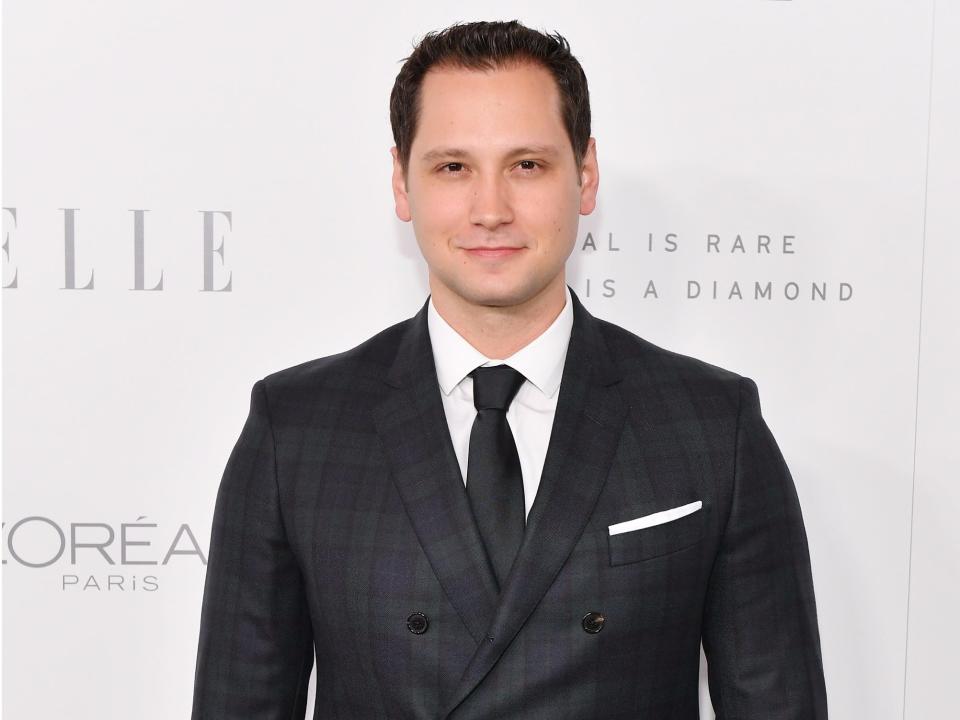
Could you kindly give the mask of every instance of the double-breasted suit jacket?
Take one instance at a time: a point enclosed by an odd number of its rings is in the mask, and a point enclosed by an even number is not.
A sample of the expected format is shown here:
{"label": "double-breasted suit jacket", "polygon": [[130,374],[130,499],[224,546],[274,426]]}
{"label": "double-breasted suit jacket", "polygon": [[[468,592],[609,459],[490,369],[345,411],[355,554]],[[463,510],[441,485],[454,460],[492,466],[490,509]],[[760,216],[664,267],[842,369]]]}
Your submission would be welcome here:
{"label": "double-breasted suit jacket", "polygon": [[541,480],[516,561],[499,594],[475,524],[445,419],[428,333],[427,301],[415,316],[388,328],[351,350],[272,373],[253,385],[249,414],[225,468],[217,495],[204,591],[193,703],[193,720],[254,720],[303,718],[312,666],[317,670],[314,719],[330,719],[691,719],[697,718],[700,641],[707,655],[711,697],[719,719],[826,719],[826,698],[807,541],[794,482],[762,415],[753,380],[654,345],[624,329],[591,315],[572,291],[574,320]]}

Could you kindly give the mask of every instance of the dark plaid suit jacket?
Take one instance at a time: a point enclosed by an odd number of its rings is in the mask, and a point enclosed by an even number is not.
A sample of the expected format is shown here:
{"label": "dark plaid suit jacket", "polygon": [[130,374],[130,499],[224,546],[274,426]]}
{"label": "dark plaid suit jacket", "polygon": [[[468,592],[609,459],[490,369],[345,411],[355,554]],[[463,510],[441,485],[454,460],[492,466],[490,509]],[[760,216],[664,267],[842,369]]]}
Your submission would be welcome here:
{"label": "dark plaid suit jacket", "polygon": [[[572,291],[574,320],[545,467],[518,558],[499,596],[471,511],[445,419],[428,333],[426,301],[416,316],[384,330],[351,350],[276,372],[253,384],[249,415],[227,463],[217,496],[203,601],[193,704],[193,720],[254,720],[304,718],[309,674],[316,659],[315,719],[697,719],[700,639],[707,654],[711,695],[719,719],[772,720],[827,718],[826,697],[807,541],[793,479],[761,414],[756,384],[749,378],[655,346],[622,328],[591,315]],[[668,522],[611,536],[608,526],[700,500],[701,510]],[[588,612],[604,615],[600,632],[588,620]]]}

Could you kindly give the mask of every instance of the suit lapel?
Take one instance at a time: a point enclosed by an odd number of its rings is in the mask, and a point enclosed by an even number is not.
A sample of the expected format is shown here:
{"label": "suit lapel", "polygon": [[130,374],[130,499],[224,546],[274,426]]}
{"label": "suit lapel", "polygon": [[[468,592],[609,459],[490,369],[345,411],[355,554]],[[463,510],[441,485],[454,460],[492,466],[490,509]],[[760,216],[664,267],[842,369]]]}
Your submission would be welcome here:
{"label": "suit lapel", "polygon": [[395,359],[388,373],[386,397],[373,411],[375,425],[397,488],[420,543],[444,591],[476,642],[481,644],[495,611],[497,598],[496,579],[487,560],[480,535],[474,520],[444,412],[429,336],[427,320],[428,298],[417,315],[407,321]]}
{"label": "suit lapel", "polygon": [[612,361],[596,320],[583,306],[572,290],[574,320],[560,387],[557,408],[540,483],[528,520],[523,542],[498,602],[494,616],[486,632],[486,641],[478,647],[440,717],[445,719],[486,676],[509,645],[552,584],[587,524],[609,471],[622,431],[627,411],[616,386],[621,376]]}
{"label": "suit lapel", "polygon": [[571,290],[574,318],[560,387],[557,407],[539,487],[528,518],[523,543],[501,594],[497,596],[497,585],[472,514],[443,409],[427,324],[428,300],[404,328],[394,362],[388,372],[386,397],[373,411],[375,424],[402,501],[420,542],[446,594],[478,645],[440,717],[445,718],[473,691],[500,658],[556,578],[591,516],[614,456],[627,412],[616,385],[620,378],[595,319]]}

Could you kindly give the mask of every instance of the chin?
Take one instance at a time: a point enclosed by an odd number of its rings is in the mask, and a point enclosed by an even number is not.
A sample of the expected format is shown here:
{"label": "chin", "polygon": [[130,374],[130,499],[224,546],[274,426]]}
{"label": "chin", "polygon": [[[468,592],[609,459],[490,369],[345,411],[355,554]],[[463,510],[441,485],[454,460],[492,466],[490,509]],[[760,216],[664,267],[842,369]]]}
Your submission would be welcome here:
{"label": "chin", "polygon": [[536,294],[530,282],[518,281],[507,282],[499,280],[492,282],[463,283],[459,286],[462,290],[459,294],[473,304],[490,306],[503,307],[521,304]]}

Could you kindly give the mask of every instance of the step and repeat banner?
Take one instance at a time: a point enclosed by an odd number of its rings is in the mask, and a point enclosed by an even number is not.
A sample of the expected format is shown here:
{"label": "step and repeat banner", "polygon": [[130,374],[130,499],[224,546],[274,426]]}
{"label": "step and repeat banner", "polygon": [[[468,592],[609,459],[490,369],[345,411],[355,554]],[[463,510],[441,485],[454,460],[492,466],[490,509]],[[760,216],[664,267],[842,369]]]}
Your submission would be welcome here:
{"label": "step and repeat banner", "polygon": [[[601,177],[598,210],[583,218],[566,278],[590,310],[656,343],[751,377],[797,485],[809,537],[831,717],[880,720],[942,718],[952,709],[960,600],[958,319],[960,250],[960,3],[948,1],[704,0],[619,3],[529,2],[359,4],[33,0],[3,4],[2,310],[3,316],[3,717],[168,719],[189,717],[211,519],[220,476],[246,416],[252,383],[275,370],[344,350],[417,311],[428,295],[427,273],[410,226],[395,218],[390,185],[389,93],[402,60],[422,34],[460,20],[513,19],[567,36],[589,79]],[[713,717],[705,681],[702,717]]]}

